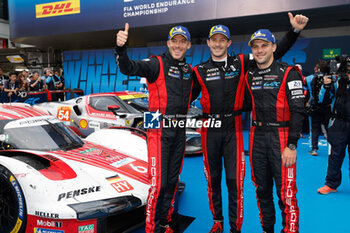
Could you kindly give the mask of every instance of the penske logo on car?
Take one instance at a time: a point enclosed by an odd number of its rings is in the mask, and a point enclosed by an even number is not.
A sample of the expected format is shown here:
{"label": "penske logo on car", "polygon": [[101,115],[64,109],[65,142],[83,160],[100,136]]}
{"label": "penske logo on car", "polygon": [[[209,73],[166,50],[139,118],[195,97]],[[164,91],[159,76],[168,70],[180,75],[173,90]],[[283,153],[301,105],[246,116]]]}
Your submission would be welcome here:
{"label": "penske logo on car", "polygon": [[80,13],[80,0],[69,0],[67,1],[60,1],[42,4],[37,4],[36,7],[36,18],[42,18],[65,15],[76,14]]}

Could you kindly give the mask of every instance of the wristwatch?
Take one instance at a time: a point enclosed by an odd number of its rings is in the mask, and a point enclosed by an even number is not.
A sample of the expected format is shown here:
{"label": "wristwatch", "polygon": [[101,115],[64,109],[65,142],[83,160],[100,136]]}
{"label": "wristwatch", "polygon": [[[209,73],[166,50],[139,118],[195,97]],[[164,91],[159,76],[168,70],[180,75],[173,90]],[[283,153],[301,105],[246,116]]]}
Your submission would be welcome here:
{"label": "wristwatch", "polygon": [[288,144],[287,146],[289,149],[294,151],[295,149],[296,151],[297,146],[294,144],[290,144],[292,143]]}

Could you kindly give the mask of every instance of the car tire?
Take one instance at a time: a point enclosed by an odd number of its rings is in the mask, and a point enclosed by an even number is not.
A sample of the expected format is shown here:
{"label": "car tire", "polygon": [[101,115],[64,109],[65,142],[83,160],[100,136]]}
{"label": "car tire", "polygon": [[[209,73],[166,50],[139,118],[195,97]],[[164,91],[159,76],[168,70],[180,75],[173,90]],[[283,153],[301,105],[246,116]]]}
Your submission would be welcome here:
{"label": "car tire", "polygon": [[22,190],[17,179],[7,168],[0,164],[0,232],[3,233],[8,232],[19,233],[23,233],[25,232],[27,217],[26,205],[24,195]]}

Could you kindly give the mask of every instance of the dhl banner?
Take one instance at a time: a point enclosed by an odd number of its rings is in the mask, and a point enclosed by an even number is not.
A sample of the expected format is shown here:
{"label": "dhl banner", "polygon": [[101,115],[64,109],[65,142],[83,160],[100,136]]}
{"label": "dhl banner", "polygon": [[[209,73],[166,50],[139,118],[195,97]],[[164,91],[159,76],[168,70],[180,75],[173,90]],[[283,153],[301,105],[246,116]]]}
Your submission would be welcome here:
{"label": "dhl banner", "polygon": [[42,4],[38,4],[35,6],[36,10],[36,18],[41,18],[66,15],[72,14],[76,14],[80,13],[80,0],[70,0],[68,1],[60,1],[49,3]]}
{"label": "dhl banner", "polygon": [[63,1],[53,0],[12,0],[8,2],[9,6],[10,38],[16,38],[65,34],[96,31],[114,30],[123,28],[126,22],[130,23],[130,27],[145,27],[168,24],[172,25],[180,23],[208,20],[223,19],[247,16],[303,10],[316,8],[336,6],[349,4],[350,0],[331,0],[333,1],[319,0],[269,0],[265,7],[260,7],[257,0],[67,0]]}

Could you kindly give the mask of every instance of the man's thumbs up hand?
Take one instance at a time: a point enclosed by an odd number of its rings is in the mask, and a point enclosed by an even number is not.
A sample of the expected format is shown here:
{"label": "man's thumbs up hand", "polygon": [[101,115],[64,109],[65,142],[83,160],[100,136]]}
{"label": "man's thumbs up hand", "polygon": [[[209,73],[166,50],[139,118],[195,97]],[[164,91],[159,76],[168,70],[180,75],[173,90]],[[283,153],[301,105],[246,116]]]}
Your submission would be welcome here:
{"label": "man's thumbs up hand", "polygon": [[116,36],[116,43],[118,47],[121,47],[125,45],[127,41],[128,37],[129,25],[128,23],[125,23],[125,29],[123,30],[118,31],[117,35]]}

